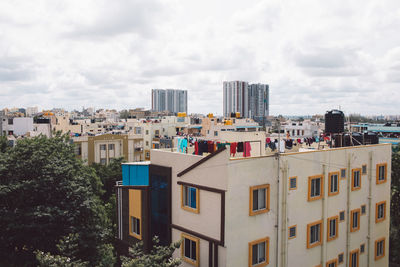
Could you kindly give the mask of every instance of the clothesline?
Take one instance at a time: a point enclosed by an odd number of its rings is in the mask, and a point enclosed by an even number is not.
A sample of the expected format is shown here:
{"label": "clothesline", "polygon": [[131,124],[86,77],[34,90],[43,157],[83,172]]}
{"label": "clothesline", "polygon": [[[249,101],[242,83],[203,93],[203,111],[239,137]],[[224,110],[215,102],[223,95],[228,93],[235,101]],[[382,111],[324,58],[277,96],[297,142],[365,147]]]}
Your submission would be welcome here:
{"label": "clothesline", "polygon": [[199,155],[203,155],[203,153],[213,153],[218,149],[222,147],[230,146],[230,154],[234,156],[238,153],[243,153],[243,157],[250,157],[252,148],[250,144],[255,142],[260,143],[260,156],[262,152],[261,140],[251,141],[232,142],[222,141],[208,140],[199,138],[187,137],[176,137],[177,141],[177,151],[181,153],[188,153],[188,147],[194,146],[194,153],[192,154]]}

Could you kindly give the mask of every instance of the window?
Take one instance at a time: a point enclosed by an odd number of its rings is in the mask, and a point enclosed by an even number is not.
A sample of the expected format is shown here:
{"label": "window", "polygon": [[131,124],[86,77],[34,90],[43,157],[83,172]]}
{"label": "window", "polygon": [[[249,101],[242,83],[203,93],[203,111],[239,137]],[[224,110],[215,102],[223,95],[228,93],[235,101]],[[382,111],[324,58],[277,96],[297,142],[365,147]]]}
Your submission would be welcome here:
{"label": "window", "polygon": [[265,266],[269,263],[269,239],[267,236],[266,238],[260,239],[249,243],[249,267],[254,267],[254,266],[258,267]]}
{"label": "window", "polygon": [[115,144],[109,144],[108,147],[109,150],[115,150]]}
{"label": "window", "polygon": [[350,225],[350,231],[353,232],[358,231],[360,228],[360,209],[354,209],[356,210],[352,210],[350,216],[351,216]]}
{"label": "window", "polygon": [[183,243],[181,246],[181,256],[183,260],[187,262],[196,266],[199,266],[199,239],[188,235],[186,234],[182,234]]}
{"label": "window", "polygon": [[328,195],[331,196],[339,194],[339,173],[337,172],[331,172],[333,173],[329,173],[329,186],[328,184],[329,190]]}
{"label": "window", "polygon": [[322,244],[322,229],[323,225],[322,224],[322,220],[319,221],[315,222],[314,222],[307,225],[307,248],[312,248],[321,244]]}
{"label": "window", "polygon": [[106,144],[102,144],[101,146],[100,144],[100,149],[101,151],[105,151],[106,149]]}
{"label": "window", "polygon": [[321,175],[316,175],[318,176],[313,176],[309,177],[309,181],[308,187],[309,185],[308,196],[308,201],[311,201],[321,199],[323,194],[323,176]]}
{"label": "window", "polygon": [[335,216],[328,218],[327,223],[328,230],[327,233],[327,241],[331,241],[337,238],[338,238],[338,216]]}
{"label": "window", "polygon": [[146,130],[146,135],[150,134],[149,133],[149,130]]}
{"label": "window", "polygon": [[341,169],[341,179],[345,179],[346,177],[346,169]]}
{"label": "window", "polygon": [[339,221],[342,222],[345,220],[345,211],[341,211],[339,214]]}
{"label": "window", "polygon": [[365,244],[361,244],[360,247],[360,254],[364,253],[365,251]]}
{"label": "window", "polygon": [[342,253],[338,255],[338,264],[340,264],[344,262],[344,253]]}
{"label": "window", "polygon": [[146,141],[146,146],[149,146],[149,141]]}
{"label": "window", "polygon": [[197,188],[189,186],[183,185],[181,187],[181,207],[186,210],[189,211],[196,213],[199,213],[199,191]]}
{"label": "window", "polygon": [[131,216],[131,220],[130,225],[131,233],[135,235],[140,236],[141,234],[141,230],[140,219],[139,219],[135,217]]}
{"label": "window", "polygon": [[387,178],[387,163],[383,163],[381,164],[377,164],[376,167],[376,184],[380,184],[386,182]]}
{"label": "window", "polygon": [[384,201],[376,203],[376,223],[378,223],[384,221],[386,217],[386,201]]}
{"label": "window", "polygon": [[366,205],[362,205],[361,208],[361,215],[365,215],[366,213]]}
{"label": "window", "polygon": [[338,259],[334,259],[332,260],[331,260],[326,263],[326,267],[337,267],[338,261]]}
{"label": "window", "polygon": [[362,173],[363,175],[367,174],[367,165],[362,165]]}
{"label": "window", "polygon": [[266,185],[262,185],[250,187],[250,201],[249,205],[250,207],[249,211],[249,215],[252,216],[259,214],[268,212],[270,207],[269,204],[270,187],[269,184],[264,184]]}
{"label": "window", "polygon": [[293,190],[297,189],[297,177],[290,177],[289,180],[289,190]]}
{"label": "window", "polygon": [[349,267],[359,267],[359,249],[357,249],[350,252],[350,258]]}
{"label": "window", "polygon": [[82,153],[82,149],[81,144],[75,144],[75,155],[80,156]]}
{"label": "window", "polygon": [[218,136],[218,131],[214,131],[214,136]]}
{"label": "window", "polygon": [[361,169],[357,168],[359,169],[353,169],[352,172],[352,180],[351,189],[352,191],[359,190],[361,187],[361,177],[360,172],[361,174]]}
{"label": "window", "polygon": [[385,238],[382,238],[375,241],[375,260],[378,260],[384,257],[385,255]]}
{"label": "window", "polygon": [[107,164],[107,159],[105,158],[101,158],[100,160],[100,164],[105,165]]}
{"label": "window", "polygon": [[295,238],[296,236],[296,230],[297,226],[295,225],[290,227],[289,228],[289,239]]}

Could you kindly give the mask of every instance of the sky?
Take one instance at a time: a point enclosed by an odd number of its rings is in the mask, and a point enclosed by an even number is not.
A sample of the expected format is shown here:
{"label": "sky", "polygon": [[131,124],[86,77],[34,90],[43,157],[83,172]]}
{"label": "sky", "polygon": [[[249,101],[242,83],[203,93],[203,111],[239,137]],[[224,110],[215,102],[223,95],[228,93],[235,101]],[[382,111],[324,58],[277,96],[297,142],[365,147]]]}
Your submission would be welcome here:
{"label": "sky", "polygon": [[73,1],[69,0],[0,0],[0,108],[37,106],[41,109],[58,107],[70,110],[85,107],[125,109],[141,107],[151,109],[151,88],[174,88],[188,90],[188,113],[207,113],[222,114],[222,81],[243,80],[252,83],[267,83],[270,87],[270,115],[322,114],[327,110],[340,107],[345,113],[376,114],[400,114],[400,0],[339,0],[331,1],[309,0],[267,0],[263,1],[207,0],[116,0],[112,1],[94,0]]}

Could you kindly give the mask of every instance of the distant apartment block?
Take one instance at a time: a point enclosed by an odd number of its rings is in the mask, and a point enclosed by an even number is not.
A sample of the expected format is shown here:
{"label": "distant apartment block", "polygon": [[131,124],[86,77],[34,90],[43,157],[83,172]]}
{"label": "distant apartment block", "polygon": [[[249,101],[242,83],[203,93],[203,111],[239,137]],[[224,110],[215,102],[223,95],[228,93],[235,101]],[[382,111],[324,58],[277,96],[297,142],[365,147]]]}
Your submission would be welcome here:
{"label": "distant apartment block", "polygon": [[26,110],[26,115],[27,117],[31,117],[38,113],[38,107],[27,107]]}
{"label": "distant apartment block", "polygon": [[223,83],[223,113],[225,117],[229,117],[231,113],[240,112],[242,117],[257,119],[259,120],[268,116],[269,116],[269,85],[265,84],[248,84],[248,82],[242,81],[227,81]]}
{"label": "distant apartment block", "polygon": [[72,137],[75,148],[75,152],[76,156],[89,164],[96,163],[105,165],[109,163],[114,159],[121,157],[128,161],[141,161],[144,159],[143,152],[143,138],[141,134],[120,134],[116,135],[112,134],[106,134],[94,136],[88,136]]}
{"label": "distant apartment block", "polygon": [[152,110],[160,112],[164,111],[168,111],[174,113],[183,112],[187,112],[187,90],[169,89],[152,89]]}
{"label": "distant apartment block", "polygon": [[389,230],[390,219],[391,148],[390,144],[378,144],[290,153],[249,158],[231,158],[228,145],[205,157],[162,150],[151,150],[151,162],[122,164],[123,180],[117,187],[118,241],[125,252],[128,246],[141,240],[146,251],[152,248],[151,240],[154,235],[159,236],[162,244],[182,240],[182,245],[173,255],[183,259],[182,267],[278,266],[282,267],[293,266],[355,267],[368,266],[388,267]]}

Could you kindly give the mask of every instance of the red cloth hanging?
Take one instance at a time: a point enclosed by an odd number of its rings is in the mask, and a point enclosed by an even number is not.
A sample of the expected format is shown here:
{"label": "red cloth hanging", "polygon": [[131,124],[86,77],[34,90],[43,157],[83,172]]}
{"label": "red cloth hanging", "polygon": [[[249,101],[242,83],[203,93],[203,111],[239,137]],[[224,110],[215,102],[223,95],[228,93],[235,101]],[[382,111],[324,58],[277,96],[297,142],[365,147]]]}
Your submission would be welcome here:
{"label": "red cloth hanging", "polygon": [[198,143],[196,140],[195,145],[195,155],[198,155]]}
{"label": "red cloth hanging", "polygon": [[236,153],[237,143],[235,142],[233,143],[231,143],[230,146],[230,154],[234,156],[232,157],[234,157]]}
{"label": "red cloth hanging", "polygon": [[244,157],[250,157],[251,155],[250,150],[251,152],[251,147],[250,142],[245,142],[244,147]]}

